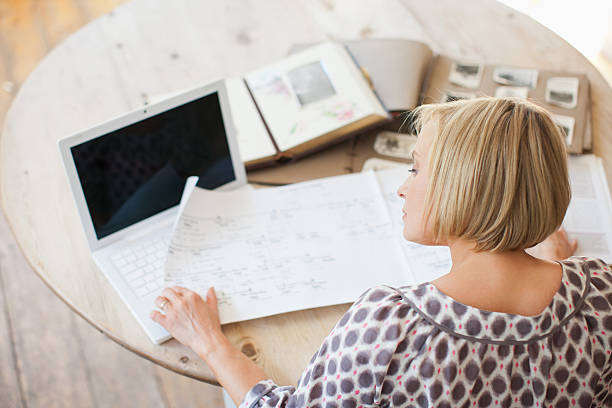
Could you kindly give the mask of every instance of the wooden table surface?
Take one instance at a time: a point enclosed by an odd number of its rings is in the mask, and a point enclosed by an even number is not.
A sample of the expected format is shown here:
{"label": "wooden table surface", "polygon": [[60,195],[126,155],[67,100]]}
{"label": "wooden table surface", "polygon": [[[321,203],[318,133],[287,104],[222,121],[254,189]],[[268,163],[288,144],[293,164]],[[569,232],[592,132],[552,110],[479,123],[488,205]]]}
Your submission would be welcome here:
{"label": "wooden table surface", "polygon": [[[428,42],[436,52],[493,63],[586,73],[591,83],[594,153],[604,157],[607,179],[612,180],[612,136],[612,90],[596,69],[576,50],[556,35],[531,19],[491,0],[453,1],[384,0],[373,5],[366,0],[233,1],[227,2],[192,0],[135,0],[86,26],[63,42],[38,66],[22,86],[7,115],[0,145],[0,190],[2,205],[16,239],[30,264],[55,294],[93,325],[118,343],[142,356],[179,373],[211,383],[216,382],[209,368],[192,352],[174,340],[159,346],[152,344],[91,258],[57,149],[58,139],[143,105],[160,95],[202,84],[216,78],[238,75],[284,56],[292,44],[324,40],[381,37],[407,38]],[[233,343],[260,365],[278,383],[295,384],[307,362],[348,305],[341,305],[290,313],[224,326],[224,331]]]}

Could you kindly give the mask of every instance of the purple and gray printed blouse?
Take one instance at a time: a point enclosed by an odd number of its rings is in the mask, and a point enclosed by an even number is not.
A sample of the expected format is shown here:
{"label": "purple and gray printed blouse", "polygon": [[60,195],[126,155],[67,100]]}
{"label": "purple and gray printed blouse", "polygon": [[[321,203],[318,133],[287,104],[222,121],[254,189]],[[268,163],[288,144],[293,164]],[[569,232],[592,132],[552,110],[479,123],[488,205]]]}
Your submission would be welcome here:
{"label": "purple and gray printed blouse", "polygon": [[429,283],[399,288],[380,286],[368,290],[354,303],[326,338],[306,368],[296,386],[279,387],[270,380],[259,382],[245,396],[239,408],[262,407],[357,408],[364,407],[612,407],[612,271],[602,260],[574,257],[560,262],[563,269],[562,284],[549,305],[540,315],[528,317],[482,310],[456,302]]}

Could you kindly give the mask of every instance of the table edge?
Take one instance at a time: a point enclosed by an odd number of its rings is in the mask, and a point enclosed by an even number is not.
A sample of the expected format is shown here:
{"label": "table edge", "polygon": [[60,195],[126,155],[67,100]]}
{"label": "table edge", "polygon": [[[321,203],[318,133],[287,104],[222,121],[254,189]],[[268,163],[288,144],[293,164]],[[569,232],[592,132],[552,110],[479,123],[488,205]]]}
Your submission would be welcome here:
{"label": "table edge", "polygon": [[0,206],[9,227],[11,234],[19,249],[19,251],[24,257],[31,269],[52,292],[57,297],[79,316],[88,323],[107,337],[127,350],[132,352],[158,365],[181,375],[216,386],[221,386],[216,380],[197,376],[187,371],[179,369],[140,350],[130,345],[117,336],[112,335],[110,331],[92,321],[74,305],[62,295],[60,291],[50,282],[44,276],[34,265],[28,256],[24,252],[20,242],[17,239],[11,222],[5,209],[3,190],[0,186]]}

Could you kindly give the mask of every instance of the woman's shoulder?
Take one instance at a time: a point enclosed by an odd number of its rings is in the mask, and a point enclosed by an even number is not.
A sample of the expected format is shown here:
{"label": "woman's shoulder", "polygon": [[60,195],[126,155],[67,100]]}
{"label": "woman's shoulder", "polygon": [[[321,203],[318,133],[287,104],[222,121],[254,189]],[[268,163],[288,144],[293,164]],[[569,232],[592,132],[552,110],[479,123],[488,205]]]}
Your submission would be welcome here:
{"label": "woman's shoulder", "polygon": [[612,270],[606,262],[600,259],[588,257],[571,257],[560,262],[563,266],[563,276],[562,287],[565,287],[570,293],[570,297],[577,303],[583,302],[589,304],[594,303],[601,310],[612,311]]}
{"label": "woman's shoulder", "polygon": [[608,279],[612,279],[612,271],[609,264],[608,264],[603,260],[599,258],[583,256],[573,256],[559,262],[564,265],[566,270],[576,273],[585,272],[591,275],[595,274],[595,276],[600,275],[604,275]]}
{"label": "woman's shoulder", "polygon": [[386,344],[390,346],[399,342],[407,336],[408,331],[421,323],[428,324],[415,309],[411,303],[406,301],[406,287],[397,288],[385,285],[379,285],[366,290],[353,304],[338,322],[330,334],[330,348],[333,352],[344,349],[365,346],[373,346]]}
{"label": "woman's shoulder", "polygon": [[587,257],[572,257],[560,262],[564,265],[564,285],[569,291],[569,297],[573,299],[576,307],[581,309],[583,315],[592,315],[594,319],[602,319],[606,321],[607,329],[612,329],[612,270],[606,262],[600,259]]}
{"label": "woman's shoulder", "polygon": [[398,288],[386,285],[379,285],[370,288],[361,294],[341,320],[338,325],[342,326],[350,321],[361,323],[367,320],[378,320],[383,321],[389,317],[393,317],[402,318],[410,311],[411,305],[405,302],[404,287]]}
{"label": "woman's shoulder", "polygon": [[402,319],[409,315],[418,315],[417,308],[412,299],[419,296],[426,290],[430,283],[422,283],[420,284],[397,287],[386,285],[380,285],[372,287],[361,294],[341,320],[339,324],[348,323],[350,319],[358,323],[368,320],[385,322],[388,318],[395,319]]}

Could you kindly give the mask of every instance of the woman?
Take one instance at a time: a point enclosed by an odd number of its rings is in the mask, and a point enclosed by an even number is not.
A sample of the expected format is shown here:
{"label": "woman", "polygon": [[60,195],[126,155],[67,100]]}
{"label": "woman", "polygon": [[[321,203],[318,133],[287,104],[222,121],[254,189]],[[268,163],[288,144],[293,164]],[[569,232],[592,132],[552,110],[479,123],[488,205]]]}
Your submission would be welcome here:
{"label": "woman", "polygon": [[612,274],[606,264],[595,259],[575,258],[552,262],[570,256],[576,247],[559,228],[570,200],[565,148],[561,132],[545,110],[530,102],[516,99],[482,98],[474,100],[421,106],[414,112],[419,137],[414,154],[414,165],[397,194],[403,199],[404,238],[421,244],[449,246],[453,265],[448,274],[429,283],[399,288],[380,286],[368,290],[355,302],[325,340],[305,370],[296,387],[277,387],[259,368],[227,342],[220,329],[214,290],[210,290],[205,301],[189,290],[177,287],[167,288],[156,302],[166,314],[153,312],[151,317],[204,359],[235,402],[243,407],[277,406],[282,407],[453,406],[611,406],[612,372],[610,361],[612,346]]}

